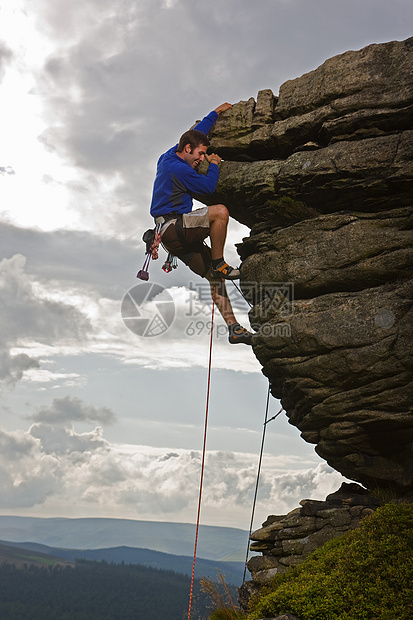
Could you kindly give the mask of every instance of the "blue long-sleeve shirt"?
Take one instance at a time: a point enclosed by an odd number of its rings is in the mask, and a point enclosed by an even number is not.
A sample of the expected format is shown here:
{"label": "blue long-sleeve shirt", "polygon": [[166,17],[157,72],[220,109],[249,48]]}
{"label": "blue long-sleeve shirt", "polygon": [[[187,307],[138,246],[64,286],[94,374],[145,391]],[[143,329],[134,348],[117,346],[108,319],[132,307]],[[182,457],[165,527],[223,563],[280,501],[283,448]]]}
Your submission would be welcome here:
{"label": "blue long-sleeve shirt", "polygon": [[[155,218],[160,215],[164,215],[172,211],[178,213],[187,213],[192,210],[193,202],[193,196],[199,194],[209,194],[214,192],[218,181],[219,169],[218,165],[210,165],[205,175],[197,173],[187,162],[177,155],[178,144],[162,154],[158,161],[150,211],[151,215]],[[219,116],[216,112],[212,111],[193,128],[207,135]]]}

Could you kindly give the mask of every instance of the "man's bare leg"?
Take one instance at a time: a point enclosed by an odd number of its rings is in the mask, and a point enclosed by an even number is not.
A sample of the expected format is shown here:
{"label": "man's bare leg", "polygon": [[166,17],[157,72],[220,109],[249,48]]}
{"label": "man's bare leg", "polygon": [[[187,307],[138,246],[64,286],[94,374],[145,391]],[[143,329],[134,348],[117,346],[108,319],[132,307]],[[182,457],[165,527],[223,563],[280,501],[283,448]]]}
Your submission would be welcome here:
{"label": "man's bare leg", "polygon": [[232,306],[227,291],[225,281],[216,279],[208,275],[207,276],[211,289],[211,294],[219,311],[228,327],[229,335],[229,342],[232,344],[241,343],[251,345],[252,343],[252,334],[238,323],[233,312]]}
{"label": "man's bare leg", "polygon": [[229,218],[229,214],[227,208],[221,204],[209,206],[208,211],[210,231],[211,250],[213,275],[217,278],[222,278],[232,280],[239,279],[240,275],[239,269],[234,268],[228,265],[224,259],[224,248],[226,237]]}
{"label": "man's bare leg", "polygon": [[227,291],[226,286],[224,281],[220,280],[210,279],[211,295],[215,301],[217,307],[226,324],[229,326],[237,323]]}
{"label": "man's bare leg", "polygon": [[208,212],[210,227],[211,251],[213,260],[217,260],[223,258],[225,241],[226,240],[227,230],[229,219],[229,214],[227,208],[221,204],[208,206]]}

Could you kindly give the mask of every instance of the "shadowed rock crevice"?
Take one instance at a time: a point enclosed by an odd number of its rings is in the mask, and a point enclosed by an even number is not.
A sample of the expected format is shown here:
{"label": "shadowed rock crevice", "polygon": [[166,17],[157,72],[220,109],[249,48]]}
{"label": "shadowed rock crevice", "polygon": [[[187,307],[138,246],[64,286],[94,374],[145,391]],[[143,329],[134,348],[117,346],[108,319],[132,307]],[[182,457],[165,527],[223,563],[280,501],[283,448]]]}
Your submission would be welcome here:
{"label": "shadowed rock crevice", "polygon": [[305,440],[315,444],[317,453],[339,472],[369,488],[391,488],[400,496],[413,490],[412,341],[413,263],[413,38],[403,41],[370,46],[329,59],[320,68],[282,85],[278,98],[269,89],[221,114],[211,135],[213,149],[223,156],[219,183],[214,196],[202,199],[208,204],[226,203],[232,216],[251,228],[251,234],[238,248],[242,261],[242,288],[253,304],[250,319],[257,332],[253,349],[271,383],[272,394],[281,400],[291,423],[300,429]]}

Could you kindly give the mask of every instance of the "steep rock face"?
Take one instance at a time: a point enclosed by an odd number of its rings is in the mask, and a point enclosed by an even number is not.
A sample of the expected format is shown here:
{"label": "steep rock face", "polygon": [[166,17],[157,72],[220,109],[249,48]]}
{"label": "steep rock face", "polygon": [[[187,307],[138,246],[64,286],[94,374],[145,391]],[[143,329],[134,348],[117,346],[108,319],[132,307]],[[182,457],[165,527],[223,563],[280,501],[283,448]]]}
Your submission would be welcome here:
{"label": "steep rock face", "polygon": [[255,353],[271,383],[272,395],[281,399],[291,423],[300,429],[305,440],[316,444],[316,452],[342,474],[369,487],[390,487],[400,494],[413,490],[412,342],[413,248],[413,38],[406,41],[369,46],[359,52],[348,52],[327,61],[315,71],[282,85],[278,99],[269,90],[221,115],[212,135],[212,147],[224,157],[217,192],[203,202],[227,204],[232,216],[251,227],[251,234],[238,249],[242,260],[242,288],[252,302],[251,321],[258,333],[254,340]]}

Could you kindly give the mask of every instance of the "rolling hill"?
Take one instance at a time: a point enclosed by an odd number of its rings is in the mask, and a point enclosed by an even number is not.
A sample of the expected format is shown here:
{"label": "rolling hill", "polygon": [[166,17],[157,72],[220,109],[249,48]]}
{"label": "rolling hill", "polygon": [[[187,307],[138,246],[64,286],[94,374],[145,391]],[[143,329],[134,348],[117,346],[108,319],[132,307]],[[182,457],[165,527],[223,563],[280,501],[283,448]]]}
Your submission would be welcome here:
{"label": "rolling hill", "polygon": [[41,567],[46,567],[59,565],[62,566],[75,566],[75,562],[67,558],[56,556],[54,554],[44,553],[21,547],[16,547],[12,545],[8,545],[0,541],[0,565],[6,563],[14,566],[17,568],[22,568],[29,565]]}
{"label": "rolling hill", "polygon": [[[146,549],[134,548],[125,546],[97,549],[67,549],[51,547],[37,543],[26,542],[18,543],[0,541],[0,563],[4,560],[1,555],[1,548],[6,547],[10,555],[13,551],[17,558],[20,552],[25,564],[34,563],[38,565],[44,565],[48,562],[55,561],[63,563],[73,563],[80,559],[96,561],[103,561],[118,564],[137,564],[161,570],[167,570],[191,576],[192,570],[193,558],[188,556],[179,556]],[[215,581],[219,571],[224,575],[227,583],[237,586],[241,585],[244,568],[244,562],[222,562],[197,558],[195,574],[195,578],[209,577]]]}
{"label": "rolling hill", "polygon": [[[11,542],[24,542],[28,541],[54,547],[73,549],[94,549],[124,546],[151,550],[175,555],[192,556],[194,546],[195,526],[191,524],[143,521],[123,519],[99,518],[49,518],[0,516],[0,540]],[[243,562],[248,538],[248,532],[235,528],[206,526],[200,525],[197,557],[210,560]]]}

